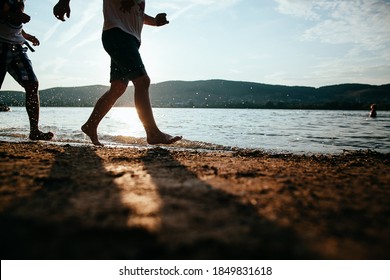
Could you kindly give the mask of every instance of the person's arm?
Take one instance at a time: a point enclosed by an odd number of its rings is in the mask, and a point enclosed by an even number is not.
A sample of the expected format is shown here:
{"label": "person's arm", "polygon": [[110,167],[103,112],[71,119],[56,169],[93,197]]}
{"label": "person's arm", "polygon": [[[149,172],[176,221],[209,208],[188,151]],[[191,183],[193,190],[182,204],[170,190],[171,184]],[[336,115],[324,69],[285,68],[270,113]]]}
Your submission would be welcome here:
{"label": "person's arm", "polygon": [[8,15],[5,2],[1,0],[0,1],[0,20],[2,21],[6,21],[8,17]]}
{"label": "person's arm", "polygon": [[65,14],[68,19],[70,16],[71,11],[70,6],[70,0],[59,0],[57,4],[53,7],[53,13],[56,18],[62,21],[65,21]]}
{"label": "person's arm", "polygon": [[33,45],[34,46],[38,46],[40,45],[40,41],[34,36],[25,32],[26,31],[22,30],[22,35],[26,40],[30,41]]}
{"label": "person's arm", "polygon": [[[157,17],[152,17],[146,14],[144,14],[144,24],[150,25],[153,26],[161,26],[169,23],[169,22],[166,17],[168,15],[165,13],[160,13],[155,16]],[[134,0],[121,0],[120,3],[120,10],[125,13],[130,13],[132,8],[135,4]]]}
{"label": "person's arm", "polygon": [[0,10],[0,20],[3,21],[7,21],[10,17],[9,12],[6,12],[2,10]]}
{"label": "person's arm", "polygon": [[165,13],[160,13],[155,16],[157,17],[152,17],[146,14],[144,14],[144,24],[154,26],[162,26],[169,23],[169,22],[166,17],[168,15]]}
{"label": "person's arm", "polygon": [[19,10],[15,12],[11,11],[10,7],[7,3],[3,3],[3,6],[1,7],[0,14],[0,20],[4,21],[8,21],[13,23],[16,24],[22,24],[29,22],[31,18],[30,17],[30,16],[24,13],[22,12],[24,11]]}

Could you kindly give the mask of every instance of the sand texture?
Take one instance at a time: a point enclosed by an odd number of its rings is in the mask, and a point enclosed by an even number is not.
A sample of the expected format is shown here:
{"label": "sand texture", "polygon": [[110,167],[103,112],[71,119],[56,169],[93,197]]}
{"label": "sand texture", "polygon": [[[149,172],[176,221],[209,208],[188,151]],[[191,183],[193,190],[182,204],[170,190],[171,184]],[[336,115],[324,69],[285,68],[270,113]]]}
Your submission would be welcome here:
{"label": "sand texture", "polygon": [[390,259],[390,155],[367,151],[345,153],[338,155],[308,155],[274,154],[257,151],[204,151],[191,149],[95,147],[91,146],[59,145],[35,142],[9,143],[0,141],[0,221],[1,259]]}

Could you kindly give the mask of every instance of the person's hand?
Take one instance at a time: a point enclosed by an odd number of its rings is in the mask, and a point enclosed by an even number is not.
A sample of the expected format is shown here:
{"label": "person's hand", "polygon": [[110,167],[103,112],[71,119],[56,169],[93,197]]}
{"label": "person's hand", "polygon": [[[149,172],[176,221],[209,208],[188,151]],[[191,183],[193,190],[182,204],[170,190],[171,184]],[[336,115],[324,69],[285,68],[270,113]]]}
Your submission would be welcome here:
{"label": "person's hand", "polygon": [[68,19],[70,17],[71,9],[70,11],[69,1],[60,1],[54,6],[53,11],[53,13],[56,18],[62,21],[65,21],[65,16],[64,18],[65,14]]}
{"label": "person's hand", "polygon": [[20,11],[20,12],[13,13],[9,13],[8,18],[9,19],[11,23],[18,25],[20,24],[24,24],[29,22],[31,18],[30,16]]}
{"label": "person's hand", "polygon": [[157,14],[155,18],[155,22],[156,26],[162,26],[169,23],[169,22],[166,17],[168,15],[165,13],[160,13],[158,14]]}
{"label": "person's hand", "polygon": [[27,39],[34,45],[32,46],[38,46],[40,45],[40,41],[35,36],[31,36]]}
{"label": "person's hand", "polygon": [[30,16],[24,13],[20,13],[19,15],[18,13],[18,16],[21,22],[24,24],[29,22],[31,18]]}
{"label": "person's hand", "polygon": [[120,1],[121,7],[120,5],[120,10],[125,13],[127,12],[130,13],[131,9],[134,5],[134,0],[122,0]]}

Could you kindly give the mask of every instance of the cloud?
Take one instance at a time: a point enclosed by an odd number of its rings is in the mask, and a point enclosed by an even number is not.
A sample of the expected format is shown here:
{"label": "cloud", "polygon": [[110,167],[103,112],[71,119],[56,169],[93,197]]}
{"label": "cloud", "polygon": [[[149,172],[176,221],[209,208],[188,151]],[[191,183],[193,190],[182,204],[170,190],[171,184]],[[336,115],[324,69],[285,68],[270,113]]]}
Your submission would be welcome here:
{"label": "cloud", "polygon": [[291,15],[302,18],[312,20],[319,19],[319,15],[315,10],[315,1],[305,0],[307,1],[301,0],[302,1],[296,0],[297,1],[285,0],[274,0],[276,1],[278,5],[277,10],[278,11],[283,14]]}
{"label": "cloud", "polygon": [[306,28],[301,35],[301,41],[325,44],[341,45],[345,51],[344,55],[334,56],[331,52],[325,53],[321,57],[317,57],[311,68],[308,81],[313,80],[327,84],[342,78],[344,82],[363,82],[375,84],[381,84],[388,83],[390,68],[390,1],[384,0],[348,0],[344,1],[334,0],[320,1],[298,0],[291,1],[281,0],[275,0],[278,4],[277,11],[304,20]]}
{"label": "cloud", "polygon": [[49,41],[51,38],[56,32],[56,31],[60,25],[62,23],[59,21],[51,27],[46,33],[45,31],[44,37],[42,41],[45,42]]}
{"label": "cloud", "polygon": [[319,39],[323,42],[340,44],[345,43],[352,43],[370,50],[376,50],[386,48],[390,43],[390,5],[383,2],[382,3],[371,1],[362,1],[359,6],[351,3],[340,3],[327,19],[321,22],[317,25],[307,30],[303,37],[307,39]]}
{"label": "cloud", "polygon": [[183,7],[175,10],[178,10],[168,18],[171,20],[174,20],[178,18],[182,15],[189,11],[198,5],[195,4],[190,4],[185,7]]}
{"label": "cloud", "polygon": [[354,83],[358,81],[362,83],[377,84],[383,84],[388,83],[388,80],[389,66],[382,62],[372,61],[369,59],[361,59],[358,61],[351,61],[347,58],[341,58],[337,60],[329,60],[325,59],[313,67],[310,75],[310,79],[323,82],[321,84],[329,84],[340,79],[340,77],[343,77],[342,83]]}
{"label": "cloud", "polygon": [[376,50],[388,48],[390,45],[390,1],[364,0],[350,0],[346,1],[334,0],[321,1],[301,0],[287,1],[289,0],[274,0],[278,3],[277,10],[281,13],[290,15],[312,21],[311,26],[306,30],[302,36],[302,40],[317,41],[333,44],[353,44],[357,47],[367,50]]}
{"label": "cloud", "polygon": [[41,61],[38,67],[35,67],[39,72],[46,73],[56,74],[61,73],[64,66],[65,65],[68,63],[68,59],[60,57],[56,57],[49,60],[47,60]]}
{"label": "cloud", "polygon": [[[188,15],[189,11],[193,10],[197,8],[201,8],[203,13],[218,10],[225,9],[237,4],[244,0],[226,0],[222,1],[218,0],[192,0],[188,1],[178,0],[173,0],[168,3],[164,2],[153,4],[153,8],[160,10],[168,10],[173,12],[169,17],[171,20],[176,19],[186,14]],[[199,13],[196,14],[199,16]]]}
{"label": "cloud", "polygon": [[71,47],[69,51],[69,54],[71,54],[75,52],[75,51],[81,47],[86,45],[90,43],[99,41],[100,43],[101,32],[100,28],[99,30],[93,33],[89,34],[89,36],[85,37],[80,41],[76,44]]}
{"label": "cloud", "polygon": [[[69,42],[70,41],[83,31],[84,28],[101,13],[101,8],[102,10],[101,3],[98,2],[100,1],[94,1],[88,5],[84,10],[81,16],[81,19],[77,19],[77,20],[61,37],[61,38],[57,44],[57,47],[61,46]],[[71,16],[75,16],[74,14]]]}

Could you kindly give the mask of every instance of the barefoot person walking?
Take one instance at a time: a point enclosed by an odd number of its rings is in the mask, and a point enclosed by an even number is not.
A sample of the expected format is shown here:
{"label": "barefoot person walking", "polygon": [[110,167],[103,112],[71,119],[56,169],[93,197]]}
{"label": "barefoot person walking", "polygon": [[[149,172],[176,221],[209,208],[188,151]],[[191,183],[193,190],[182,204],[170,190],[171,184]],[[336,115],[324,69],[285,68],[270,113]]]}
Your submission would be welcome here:
{"label": "barefoot person walking", "polygon": [[[88,120],[82,127],[81,130],[89,136],[93,144],[98,145],[102,145],[98,138],[97,129],[100,122],[127,88],[129,81],[132,81],[134,88],[134,99],[137,112],[146,132],[147,140],[148,144],[171,144],[182,139],[182,136],[172,136],[159,130],[154,118],[149,96],[150,79],[147,73],[139,52],[139,48],[141,43],[141,32],[144,24],[155,26],[162,26],[169,23],[166,18],[166,14],[160,13],[156,17],[152,17],[144,13],[145,9],[145,0],[103,0],[103,6],[104,22],[102,38],[103,46],[106,51],[111,57],[110,88],[97,102]],[[70,16],[69,0],[60,0],[53,10],[54,15],[60,20],[64,21],[64,15]]]}
{"label": "barefoot person walking", "polygon": [[51,140],[54,135],[51,131],[46,133],[40,131],[38,127],[40,108],[38,86],[39,84],[31,63],[26,53],[26,48],[22,47],[25,43],[30,49],[31,47],[27,44],[26,40],[30,41],[35,46],[39,46],[39,40],[35,37],[23,31],[23,24],[30,21],[30,16],[24,13],[24,0],[0,0],[0,89],[2,85],[7,72],[25,89],[26,95],[26,108],[30,124],[30,131],[29,138],[32,140]]}

